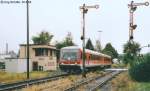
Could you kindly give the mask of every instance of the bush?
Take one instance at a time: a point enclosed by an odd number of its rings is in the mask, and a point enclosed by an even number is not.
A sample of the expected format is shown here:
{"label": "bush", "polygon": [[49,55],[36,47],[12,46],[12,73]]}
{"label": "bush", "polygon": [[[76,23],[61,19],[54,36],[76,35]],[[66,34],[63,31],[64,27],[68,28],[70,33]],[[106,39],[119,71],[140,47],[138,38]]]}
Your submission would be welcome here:
{"label": "bush", "polygon": [[133,79],[140,82],[150,82],[150,54],[148,54],[143,57],[144,61],[142,61],[138,62],[131,66],[130,70],[129,68],[129,73],[132,79]]}

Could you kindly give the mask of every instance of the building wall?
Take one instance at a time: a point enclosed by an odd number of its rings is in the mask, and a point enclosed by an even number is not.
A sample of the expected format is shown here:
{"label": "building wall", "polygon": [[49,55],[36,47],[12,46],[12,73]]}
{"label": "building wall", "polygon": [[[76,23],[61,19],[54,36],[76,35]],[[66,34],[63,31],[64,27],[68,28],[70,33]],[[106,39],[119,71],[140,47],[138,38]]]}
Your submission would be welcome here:
{"label": "building wall", "polygon": [[10,55],[4,54],[0,54],[0,59],[10,58],[12,56]]}
{"label": "building wall", "polygon": [[[33,69],[33,64],[34,62],[38,62],[38,69],[42,66],[43,67],[43,71],[52,70],[56,70],[57,66],[57,63],[56,54],[55,50],[50,48],[49,46],[45,45],[36,45],[38,46],[34,45],[29,47],[30,56],[32,67]],[[35,56],[35,48],[47,48],[48,50],[48,56]],[[26,58],[26,52],[27,54],[26,50],[27,52],[26,47],[27,46],[20,46],[20,51],[19,58]],[[52,54],[51,56],[51,52],[52,50]],[[54,46],[53,48],[55,48]]]}
{"label": "building wall", "polygon": [[[27,60],[25,59],[5,59],[5,71],[11,73],[22,73],[27,71]],[[32,64],[30,60],[29,63],[29,71],[32,71]]]}
{"label": "building wall", "polygon": [[44,71],[49,70],[56,70],[57,66],[56,57],[52,57],[54,58],[52,59],[49,57],[44,57],[40,56],[42,57],[34,57],[36,58],[32,59],[32,62],[38,62],[38,66],[43,66],[43,69]]}
{"label": "building wall", "polygon": [[[26,46],[20,46],[20,49],[19,58],[26,58],[27,56],[27,50]],[[33,48],[31,47],[29,47],[29,53],[30,53],[29,57],[32,58],[34,57],[35,53]]]}
{"label": "building wall", "polygon": [[5,71],[5,61],[9,60],[7,59],[12,59],[17,58],[17,54],[12,51],[10,51],[10,52],[6,54],[7,53],[0,54],[0,69],[1,71]]}

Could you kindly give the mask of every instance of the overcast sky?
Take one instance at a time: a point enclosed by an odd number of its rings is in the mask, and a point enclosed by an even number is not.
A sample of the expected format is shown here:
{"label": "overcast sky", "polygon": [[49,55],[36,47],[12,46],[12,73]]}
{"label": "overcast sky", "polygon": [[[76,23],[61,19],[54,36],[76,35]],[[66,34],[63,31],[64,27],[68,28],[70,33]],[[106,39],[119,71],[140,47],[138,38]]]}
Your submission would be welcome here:
{"label": "overcast sky", "polygon": [[[129,28],[128,29],[129,23],[129,9],[127,6],[128,3],[130,3],[130,0],[32,0],[32,2],[29,9],[30,11],[30,39],[31,39],[33,35],[37,35],[38,34],[43,30],[47,31],[53,34],[54,36],[53,41],[61,41],[67,34],[67,32],[71,32],[73,36],[74,41],[77,45],[81,46],[82,42],[80,39],[81,33],[81,20],[82,22],[81,11],[79,10],[79,6],[80,6],[84,3],[87,5],[93,5],[97,4],[100,5],[100,8],[96,10],[97,9],[90,9],[86,15],[86,37],[91,39],[93,43],[94,44],[95,44],[95,40],[99,38],[100,39],[102,43],[102,47],[104,48],[105,44],[109,42],[111,42],[114,47],[116,48],[119,53],[122,53],[123,44],[128,40]],[[9,45],[9,50],[13,50],[17,52],[19,48],[19,44],[26,43],[26,4],[0,4],[0,52],[4,51],[5,49],[5,44],[8,43]],[[148,44],[149,42],[150,44],[150,20],[149,22],[150,14],[150,5],[149,7],[143,6],[139,6],[135,13],[135,21],[138,26],[136,30],[135,32],[134,30],[134,40],[138,42],[143,46]],[[146,48],[142,51],[146,52],[150,51],[150,48]],[[147,0],[135,0],[135,2],[144,2]],[[101,34],[97,32],[102,30]]]}

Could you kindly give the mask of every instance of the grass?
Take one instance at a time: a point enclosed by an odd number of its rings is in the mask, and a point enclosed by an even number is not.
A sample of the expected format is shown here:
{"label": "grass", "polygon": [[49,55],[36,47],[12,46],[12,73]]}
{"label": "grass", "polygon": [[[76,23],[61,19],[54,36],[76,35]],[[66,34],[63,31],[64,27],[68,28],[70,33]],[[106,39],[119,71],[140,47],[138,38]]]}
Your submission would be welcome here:
{"label": "grass", "polygon": [[[19,81],[24,80],[26,80],[26,73],[8,73],[1,71],[0,72],[0,83],[7,83]],[[39,78],[48,76],[50,72],[30,72],[30,77],[31,79],[35,78]]]}
{"label": "grass", "polygon": [[127,72],[121,74],[111,81],[112,87],[112,91],[150,91],[150,82],[148,83],[146,83],[142,82],[144,83],[134,81],[130,78]]}

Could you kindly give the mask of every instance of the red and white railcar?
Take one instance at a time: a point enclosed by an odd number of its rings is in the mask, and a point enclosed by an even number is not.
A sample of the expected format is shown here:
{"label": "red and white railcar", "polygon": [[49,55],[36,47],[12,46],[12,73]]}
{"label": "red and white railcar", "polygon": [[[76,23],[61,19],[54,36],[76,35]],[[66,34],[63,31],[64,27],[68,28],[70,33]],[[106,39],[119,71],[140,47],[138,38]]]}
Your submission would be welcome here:
{"label": "red and white railcar", "polygon": [[[67,46],[69,47],[65,47],[61,49],[60,54],[60,58],[59,65],[60,69],[65,70],[82,70],[82,52],[83,54],[82,48],[80,48],[77,46]],[[105,54],[94,51],[87,49],[85,49],[85,68],[87,69],[94,68],[98,67],[111,66],[112,62],[111,57]]]}

